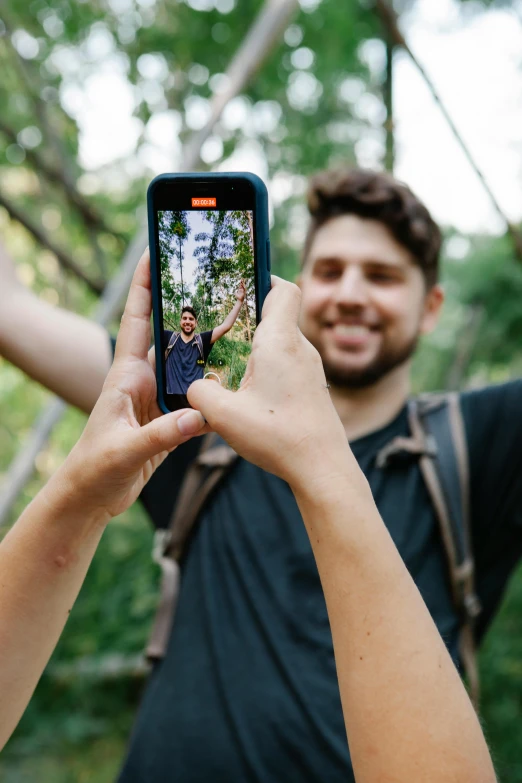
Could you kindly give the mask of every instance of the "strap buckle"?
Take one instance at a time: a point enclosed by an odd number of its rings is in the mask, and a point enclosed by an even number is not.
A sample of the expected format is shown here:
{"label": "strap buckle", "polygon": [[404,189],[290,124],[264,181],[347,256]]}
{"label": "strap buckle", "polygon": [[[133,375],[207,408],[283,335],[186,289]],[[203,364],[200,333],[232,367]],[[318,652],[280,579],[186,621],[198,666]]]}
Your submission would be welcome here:
{"label": "strap buckle", "polygon": [[406,438],[401,436],[395,438],[380,450],[376,456],[376,466],[379,468],[386,468],[395,460],[409,456],[421,457],[426,456],[433,458],[437,457],[438,451],[437,444],[434,436],[428,433],[421,438],[411,437]]}
{"label": "strap buckle", "polygon": [[471,620],[475,620],[479,616],[482,611],[481,603],[478,597],[475,593],[469,593],[464,596],[463,602],[466,614]]}
{"label": "strap buckle", "polygon": [[167,528],[160,528],[155,531],[153,540],[152,553],[152,557],[153,561],[159,564],[166,554],[172,538],[172,532]]}

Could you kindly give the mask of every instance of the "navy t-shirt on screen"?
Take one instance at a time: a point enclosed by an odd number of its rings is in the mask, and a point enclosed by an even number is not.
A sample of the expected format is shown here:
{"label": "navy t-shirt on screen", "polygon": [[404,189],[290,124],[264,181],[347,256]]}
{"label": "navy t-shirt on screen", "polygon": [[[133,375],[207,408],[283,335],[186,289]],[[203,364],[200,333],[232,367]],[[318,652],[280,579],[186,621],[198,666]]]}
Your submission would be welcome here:
{"label": "navy t-shirt on screen", "polygon": [[[286,483],[240,458],[201,512],[183,561],[179,602],[165,659],[154,669],[138,715],[119,783],[349,783],[354,781],[339,694],[328,615],[312,550],[293,494]],[[484,609],[477,627],[477,642],[482,638],[499,604],[509,578],[522,553],[522,380],[463,394],[461,400],[470,455],[472,538],[477,573],[477,591]],[[393,437],[409,435],[406,407],[388,425],[351,443],[354,454],[369,482],[379,511],[453,658],[458,665],[459,622],[455,612],[438,523],[415,457],[385,469],[376,466],[376,455]],[[187,466],[197,453],[202,439],[196,438],[177,448],[160,467],[142,493],[142,500],[157,527],[166,527]]]}
{"label": "navy t-shirt on screen", "polygon": [[[168,394],[181,394],[185,395],[191,383],[204,377],[205,364],[212,349],[211,341],[213,330],[202,332],[199,336],[201,337],[203,352],[202,357],[195,335],[189,342],[185,342],[180,334],[166,360],[166,385]],[[163,336],[163,351],[165,351],[174,332],[164,329]]]}

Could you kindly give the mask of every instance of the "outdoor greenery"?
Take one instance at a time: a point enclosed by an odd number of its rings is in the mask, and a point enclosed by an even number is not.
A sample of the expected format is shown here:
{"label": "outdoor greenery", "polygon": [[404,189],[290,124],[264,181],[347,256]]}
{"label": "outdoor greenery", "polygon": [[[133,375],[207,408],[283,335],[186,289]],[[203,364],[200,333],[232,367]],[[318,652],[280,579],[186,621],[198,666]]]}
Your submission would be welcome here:
{"label": "outdoor greenery", "polygon": [[192,303],[198,313],[203,313],[210,329],[227,316],[240,283],[244,283],[246,292],[244,308],[232,333],[250,344],[253,338],[256,317],[255,302],[254,235],[252,212],[245,210],[215,211],[207,211],[205,218],[211,226],[211,231],[198,234],[195,239],[202,244],[196,248],[195,255],[199,263],[199,267],[196,280],[196,290]]}
{"label": "outdoor greenery", "polygon": [[[145,221],[145,189],[159,164],[174,171],[182,165],[181,146],[207,119],[210,99],[222,88],[225,69],[262,3],[258,0],[33,0],[4,0],[0,10],[0,231],[24,283],[46,301],[91,316],[101,289],[117,272],[126,249]],[[202,150],[202,168],[216,168],[238,151],[264,160],[273,195],[272,258],[274,273],[294,279],[307,216],[303,204],[306,176],[318,168],[343,162],[380,165],[384,159],[386,113],[383,102],[386,35],[372,3],[362,0],[301,0],[300,8],[246,90],[230,103]],[[138,503],[109,526],[57,650],[16,733],[0,759],[0,778],[7,783],[109,783],[119,768],[144,680],[139,662],[157,597],[158,573],[150,558],[152,531],[145,512]],[[457,388],[499,382],[522,375],[522,266],[509,237],[461,236],[447,225],[443,277],[447,298],[440,328],[422,343],[414,367],[414,389]],[[519,732],[522,715],[522,571],[519,567],[482,650],[483,721],[502,783],[522,783],[522,753]],[[6,471],[50,395],[0,358],[0,471]],[[213,306],[224,307],[238,280],[221,289],[212,278],[214,248],[232,241],[227,218],[214,211],[209,220],[208,239],[201,239],[200,272],[194,297],[203,328]],[[83,428],[86,417],[70,409],[37,459],[37,471],[20,496],[11,514],[11,523],[67,454]],[[128,111],[134,141],[118,147],[120,129],[106,99],[107,121],[101,129],[89,103],[105,81],[110,85],[113,100]],[[233,339],[223,338],[212,350],[210,367],[230,367],[232,385],[239,383],[248,351],[233,355]],[[181,212],[164,230],[175,260],[180,264],[188,225]],[[235,258],[246,261],[248,225],[234,223]],[[462,0],[467,13],[488,13],[487,4]],[[169,295],[176,307],[185,294],[171,278]],[[98,140],[96,162],[86,141],[93,134]],[[38,323],[26,326],[38,336]],[[217,249],[214,258],[231,258]],[[105,147],[117,152],[103,158]],[[414,0],[396,6],[412,7]],[[251,313],[250,333],[256,325]]]}
{"label": "outdoor greenery", "polygon": [[209,225],[209,232],[199,232],[193,239],[199,243],[192,252],[198,264],[193,281],[187,280],[187,263],[184,246],[191,231],[191,211],[168,211],[158,212],[163,319],[164,328],[179,332],[182,309],[186,304],[192,306],[197,314],[197,333],[213,329],[224,321],[236,303],[236,294],[242,282],[245,287],[245,300],[232,329],[214,345],[207,363],[227,388],[237,390],[245,370],[255,329],[256,318],[253,217],[249,210],[210,210],[205,212],[205,220]]}

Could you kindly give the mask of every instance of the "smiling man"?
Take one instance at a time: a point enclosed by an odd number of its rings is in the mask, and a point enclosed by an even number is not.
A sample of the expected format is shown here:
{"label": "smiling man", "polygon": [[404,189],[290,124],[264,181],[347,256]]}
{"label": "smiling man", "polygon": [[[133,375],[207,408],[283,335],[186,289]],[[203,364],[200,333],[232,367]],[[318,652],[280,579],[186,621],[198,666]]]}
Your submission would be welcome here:
{"label": "smiling man", "polygon": [[180,333],[164,329],[163,336],[163,347],[166,363],[166,386],[168,394],[185,395],[191,383],[204,377],[204,369],[213,345],[227,333],[231,330],[238,316],[246,296],[246,289],[245,284],[242,279],[236,293],[236,302],[226,319],[222,323],[210,330],[200,333],[196,333],[197,323],[197,317],[195,309],[188,305],[183,307],[180,320]]}
{"label": "smiling man", "polygon": [[351,439],[385,424],[404,404],[410,392],[410,361],[421,335],[434,330],[443,301],[443,290],[437,282],[441,234],[428,212],[408,188],[387,175],[361,170],[326,172],[316,175],[311,182],[308,201],[311,218],[303,254],[303,266],[299,280],[303,295],[300,326],[304,334],[320,352],[336,405]]}

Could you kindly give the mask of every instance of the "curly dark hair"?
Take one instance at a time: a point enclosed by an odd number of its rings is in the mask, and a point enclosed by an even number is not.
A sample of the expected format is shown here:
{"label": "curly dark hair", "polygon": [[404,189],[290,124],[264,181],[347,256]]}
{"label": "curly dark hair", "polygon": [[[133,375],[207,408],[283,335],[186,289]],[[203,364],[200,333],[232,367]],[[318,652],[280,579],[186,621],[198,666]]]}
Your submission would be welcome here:
{"label": "curly dark hair", "polygon": [[189,313],[197,320],[197,315],[195,310],[192,306],[188,305],[184,305],[181,311],[181,317],[185,311]]}
{"label": "curly dark hair", "polygon": [[399,243],[409,250],[423,274],[428,290],[436,283],[438,278],[439,255],[442,241],[441,232],[426,208],[407,186],[386,173],[356,168],[343,168],[318,172],[310,178],[307,196],[307,203],[311,217],[303,252],[303,266],[306,262],[316,231],[331,218],[345,214],[352,214],[363,218],[374,219],[386,225]]}

